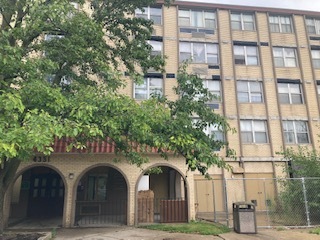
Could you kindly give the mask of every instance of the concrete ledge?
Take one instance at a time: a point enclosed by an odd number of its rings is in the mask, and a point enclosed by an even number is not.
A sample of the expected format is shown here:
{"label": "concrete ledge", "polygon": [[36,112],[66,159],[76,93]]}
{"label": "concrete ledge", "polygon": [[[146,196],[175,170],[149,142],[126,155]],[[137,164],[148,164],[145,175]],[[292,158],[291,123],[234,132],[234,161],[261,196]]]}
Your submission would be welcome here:
{"label": "concrete ledge", "polygon": [[45,235],[37,239],[40,240],[48,240],[52,239],[52,232],[41,232],[39,233]]}

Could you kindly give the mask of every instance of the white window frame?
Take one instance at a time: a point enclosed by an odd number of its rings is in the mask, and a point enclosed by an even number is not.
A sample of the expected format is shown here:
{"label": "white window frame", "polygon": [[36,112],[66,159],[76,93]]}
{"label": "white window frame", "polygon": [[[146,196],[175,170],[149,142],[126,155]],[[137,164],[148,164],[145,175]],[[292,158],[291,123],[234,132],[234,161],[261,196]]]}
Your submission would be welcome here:
{"label": "white window frame", "polygon": [[[178,23],[179,27],[184,27],[198,29],[196,30],[205,29],[216,29],[216,12],[214,11],[197,10],[191,9],[179,9],[178,16]],[[194,16],[196,12],[200,14],[201,14],[201,19],[197,19],[198,21],[200,20],[200,24],[193,24],[195,23],[194,18]],[[208,21],[213,22],[213,26],[206,26],[206,22]],[[208,17],[208,15],[212,15],[213,13],[213,18]],[[183,24],[183,22],[188,22],[188,24]],[[185,14],[189,16],[181,16]]]}
{"label": "white window frame", "polygon": [[[262,103],[264,102],[263,93],[263,89],[262,82],[254,81],[242,80],[238,80],[237,83],[237,98],[239,103]],[[238,96],[242,93],[243,94],[247,94],[247,97],[248,101],[242,101],[240,96]],[[243,84],[247,85],[246,91],[242,90],[240,90],[239,84]],[[253,84],[259,84],[260,90],[261,91],[257,91],[253,89]],[[258,96],[258,94],[261,99],[261,101],[256,101],[254,98]]]}
{"label": "white window frame", "polygon": [[214,140],[222,142],[225,142],[225,134],[223,130],[217,125],[209,125],[211,126],[207,126],[204,130],[205,134],[208,136],[210,136],[214,138]]}
{"label": "white window frame", "polygon": [[[242,30],[251,31],[255,31],[255,18],[253,13],[231,13],[231,28],[234,30]],[[252,17],[252,21],[247,21],[245,20],[245,16],[250,16]],[[240,21],[238,20],[232,19],[233,15],[234,16],[240,17]],[[250,23],[252,24],[252,28],[248,28],[246,27],[248,23]],[[237,23],[237,25],[240,25],[240,28],[236,27],[234,27],[233,23]]]}
{"label": "white window frame", "polygon": [[[216,141],[221,142],[225,142],[226,140],[226,136],[224,130],[223,131],[221,124],[220,126],[216,124],[211,124],[213,125],[207,125],[203,130],[204,133],[208,136],[212,138]],[[199,118],[193,118],[192,121],[193,127],[196,127],[198,119]],[[220,148],[216,148],[218,149],[213,149],[213,151],[220,151]]]}
{"label": "white window frame", "polygon": [[[277,83],[279,98],[279,102],[282,104],[303,104],[303,98],[302,87],[300,83],[283,83],[279,82]],[[299,92],[294,91],[297,89],[298,86]],[[296,102],[297,97],[301,100],[297,101]],[[280,95],[286,96],[284,97],[286,98],[281,97]],[[284,101],[284,99],[288,99],[288,101]]]}
{"label": "white window frame", "polygon": [[[144,82],[145,83],[141,84],[134,83],[134,91],[133,95],[136,100],[146,100],[150,98],[153,93],[158,92],[158,93],[161,97],[163,94],[163,78],[150,77],[146,77],[144,78]],[[160,85],[156,85],[156,87],[151,86],[150,84],[152,80],[157,80],[161,81],[161,87]],[[145,97],[137,97],[138,92],[140,92],[137,90],[145,91]],[[144,85],[144,89],[143,87]]]}
{"label": "white window frame", "polygon": [[[162,7],[153,7],[147,6],[149,7],[143,7],[144,11],[143,11],[140,9],[136,9],[135,12],[135,16],[139,18],[143,18],[146,19],[151,20],[153,21],[155,25],[162,25],[163,18]],[[152,14],[152,11],[156,9],[160,12],[160,15],[156,15]],[[159,18],[160,16],[160,21],[154,21],[155,18],[152,16],[157,16]]]}
{"label": "white window frame", "polygon": [[[292,20],[291,16],[272,15],[271,15],[270,14],[269,19],[270,32],[287,33],[293,33],[293,27]],[[287,31],[285,27],[286,26],[290,25],[290,31]],[[277,30],[273,29],[272,25],[276,27]],[[287,21],[288,19],[290,23],[288,23],[282,21]],[[273,21],[274,20],[276,21]]]}
{"label": "white window frame", "polygon": [[[152,56],[156,56],[160,55],[161,57],[163,50],[163,42],[159,41],[151,40],[149,40],[147,41],[149,45],[151,45],[152,48],[151,53]],[[156,50],[158,49],[160,48],[160,50]]]}
{"label": "white window frame", "polygon": [[[284,139],[286,144],[310,144],[310,138],[308,126],[307,121],[287,120],[283,120],[282,123],[283,127]],[[299,134],[302,135],[300,134],[306,135],[307,139],[307,141],[305,142],[299,141]],[[307,130],[303,131],[299,131],[298,133],[298,124],[300,124],[303,123],[304,127]]]}
{"label": "white window frame", "polygon": [[[179,42],[179,58],[180,62],[182,62],[190,59],[184,58],[186,59],[182,59],[181,54],[182,53],[190,55],[190,57],[192,61],[192,63],[198,63],[209,64],[218,65],[219,63],[219,49],[218,44],[212,43],[191,42]],[[204,53],[205,55],[204,62],[202,62],[194,61],[195,57],[194,50],[194,45],[197,44],[199,45],[202,44],[204,48]],[[216,49],[216,53],[208,53],[208,50],[207,50],[209,46],[215,47]],[[213,58],[217,59],[217,62],[208,62],[208,55],[212,55],[213,57]],[[184,47],[182,46],[184,45],[189,45],[190,52],[182,51]]]}
{"label": "white window frame", "polygon": [[79,9],[79,3],[71,2],[70,3],[75,9]]}
{"label": "white window frame", "polygon": [[216,98],[212,99],[213,100],[209,102],[206,104],[221,102],[221,81],[219,80],[205,79],[204,81],[203,79],[203,84],[204,88],[207,88],[210,93],[216,96]]}
{"label": "white window frame", "polygon": [[[216,141],[219,142],[224,143],[226,140],[225,132],[221,129],[221,125],[220,127],[217,125],[210,125],[205,128],[204,131],[206,135],[211,137],[212,138]],[[219,147],[215,148],[214,147],[213,151],[219,151],[222,149]]]}
{"label": "white window frame", "polygon": [[[242,143],[247,144],[264,144],[268,143],[268,137],[267,124],[266,120],[240,120],[240,129],[241,139]],[[258,139],[257,134],[263,134],[265,137],[265,141],[263,141],[259,142]],[[259,130],[259,126],[260,128],[262,123],[263,125],[263,131]],[[250,139],[246,139],[248,138],[245,136],[250,136]],[[243,129],[246,128],[248,129]]]}
{"label": "white window frame", "polygon": [[[306,26],[308,34],[313,35],[320,35],[320,19],[314,18],[306,18]],[[313,29],[312,31],[310,30]]]}
{"label": "white window frame", "polygon": [[314,50],[316,49],[312,50],[311,49],[311,53],[313,66],[315,69],[320,69],[320,50]]}
{"label": "white window frame", "polygon": [[[259,56],[258,47],[256,46],[238,45],[235,45],[233,46],[234,56],[234,63],[237,65],[255,66],[258,66],[259,64]],[[257,64],[250,64],[249,62],[249,58],[256,58],[256,60]],[[256,55],[250,55],[249,53],[249,49],[255,49],[256,53]],[[237,49],[239,49],[243,50],[243,54],[237,54]],[[244,60],[244,63],[237,62],[237,61],[241,60],[242,59]],[[239,55],[243,57],[240,60]],[[237,57],[238,55],[238,59]]]}
{"label": "white window frame", "polygon": [[[275,67],[298,67],[298,62],[296,50],[295,48],[285,47],[273,47],[273,53],[274,63]],[[288,60],[292,59],[291,60],[295,59],[294,60],[295,63],[294,66],[290,66],[288,63]],[[294,57],[288,56],[288,54],[286,54],[286,50],[287,52],[288,50],[292,50]],[[276,56],[276,50],[280,50],[278,51],[281,52],[281,56]],[[279,65],[277,60],[275,59],[281,60],[282,64]]]}
{"label": "white window frame", "polygon": [[63,35],[49,34],[45,34],[44,39],[46,41],[51,41],[53,39],[60,39],[66,37]]}

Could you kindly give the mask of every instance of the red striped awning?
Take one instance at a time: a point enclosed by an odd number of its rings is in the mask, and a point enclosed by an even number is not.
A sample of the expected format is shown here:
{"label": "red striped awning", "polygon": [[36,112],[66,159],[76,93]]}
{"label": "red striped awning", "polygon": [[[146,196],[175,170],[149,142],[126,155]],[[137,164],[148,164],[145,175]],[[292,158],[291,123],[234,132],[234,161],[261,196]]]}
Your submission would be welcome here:
{"label": "red striped awning", "polygon": [[[86,148],[82,149],[80,149],[72,148],[71,150],[67,151],[67,147],[69,146],[73,139],[71,138],[62,138],[60,139],[56,138],[53,145],[54,153],[114,153],[115,151],[115,144],[112,140],[108,138],[104,141],[99,141],[89,142],[89,140],[86,144]],[[138,144],[132,143],[132,144],[137,152],[140,152],[140,148]],[[156,148],[150,148],[148,152],[156,153],[158,152]]]}

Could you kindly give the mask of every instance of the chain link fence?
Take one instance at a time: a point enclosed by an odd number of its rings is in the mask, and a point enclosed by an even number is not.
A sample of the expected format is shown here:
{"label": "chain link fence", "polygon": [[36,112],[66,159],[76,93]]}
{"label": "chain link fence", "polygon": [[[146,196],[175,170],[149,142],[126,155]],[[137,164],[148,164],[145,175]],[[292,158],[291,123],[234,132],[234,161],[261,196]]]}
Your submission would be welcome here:
{"label": "chain link fence", "polygon": [[291,226],[300,227],[320,225],[320,178],[283,178],[279,179],[259,178],[231,178],[233,179],[199,180],[195,180],[195,193],[196,215],[198,219],[204,219],[225,224],[229,227],[233,227],[232,204],[236,202],[250,202],[255,204],[256,208],[257,227]]}

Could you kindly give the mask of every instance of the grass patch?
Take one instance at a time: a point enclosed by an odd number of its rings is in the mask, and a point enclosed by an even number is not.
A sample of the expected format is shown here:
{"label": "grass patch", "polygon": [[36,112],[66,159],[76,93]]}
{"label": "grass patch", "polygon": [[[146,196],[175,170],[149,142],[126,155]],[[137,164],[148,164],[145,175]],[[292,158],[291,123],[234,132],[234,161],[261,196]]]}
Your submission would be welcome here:
{"label": "grass patch", "polygon": [[279,231],[285,231],[287,229],[283,227],[277,227],[276,230]]}
{"label": "grass patch", "polygon": [[218,235],[224,233],[226,233],[230,231],[228,227],[220,224],[209,223],[207,222],[201,222],[193,221],[189,223],[169,224],[158,224],[141,226],[139,227],[144,228],[152,230],[156,230],[172,232],[185,233],[190,234],[211,235]]}
{"label": "grass patch", "polygon": [[310,233],[320,235],[320,228],[319,227],[314,229],[313,229],[309,231]]}

